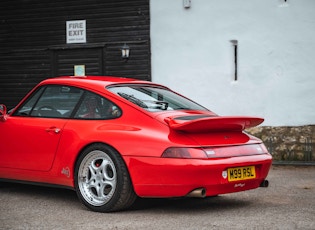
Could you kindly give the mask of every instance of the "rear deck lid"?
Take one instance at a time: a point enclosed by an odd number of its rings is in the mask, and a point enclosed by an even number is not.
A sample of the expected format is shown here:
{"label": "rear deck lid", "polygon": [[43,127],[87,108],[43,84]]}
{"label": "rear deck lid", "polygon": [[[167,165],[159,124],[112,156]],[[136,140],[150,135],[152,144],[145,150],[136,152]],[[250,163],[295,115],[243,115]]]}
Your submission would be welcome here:
{"label": "rear deck lid", "polygon": [[165,122],[167,123],[170,128],[172,136],[183,134],[193,140],[201,146],[230,146],[234,145],[255,144],[261,143],[261,140],[245,133],[243,130],[252,127],[254,127],[262,123],[264,119],[256,117],[236,116],[222,116],[203,114],[197,114],[199,115],[169,116],[164,118]]}

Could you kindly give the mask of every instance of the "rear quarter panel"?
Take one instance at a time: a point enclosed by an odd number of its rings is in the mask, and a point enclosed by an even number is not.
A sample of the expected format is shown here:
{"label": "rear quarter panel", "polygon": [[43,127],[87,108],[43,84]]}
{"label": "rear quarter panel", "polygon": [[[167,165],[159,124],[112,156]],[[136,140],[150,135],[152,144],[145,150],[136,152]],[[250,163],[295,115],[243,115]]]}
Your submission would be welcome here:
{"label": "rear quarter panel", "polygon": [[[118,151],[123,156],[130,156],[153,157],[159,158],[165,149],[171,146],[187,145],[196,146],[196,142],[184,135],[170,140],[170,130],[168,126],[158,121],[144,113],[137,111],[132,108],[127,106],[124,110],[123,114],[120,118],[109,120],[80,120],[70,119],[65,125],[57,152],[53,170],[52,173],[59,175],[62,177],[68,177],[69,181],[69,185],[73,186],[73,174],[78,156],[84,148],[94,143],[103,143],[110,146]],[[61,173],[66,170],[69,171],[70,175]]]}

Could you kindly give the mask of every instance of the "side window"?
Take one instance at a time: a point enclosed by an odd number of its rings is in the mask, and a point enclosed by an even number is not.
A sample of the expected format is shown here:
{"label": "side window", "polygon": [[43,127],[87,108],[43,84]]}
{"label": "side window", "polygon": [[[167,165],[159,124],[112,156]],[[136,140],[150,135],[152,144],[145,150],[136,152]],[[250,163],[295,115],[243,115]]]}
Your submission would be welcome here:
{"label": "side window", "polygon": [[27,100],[13,115],[14,116],[30,116],[30,114],[34,106],[38,100],[40,96],[43,92],[45,88],[46,87],[41,87],[30,96]]}
{"label": "side window", "polygon": [[120,109],[114,104],[105,98],[98,95],[90,92],[86,92],[82,101],[76,113],[75,114],[74,118],[85,119],[111,119],[115,118],[120,117],[122,113]]}
{"label": "side window", "polygon": [[69,118],[74,110],[80,99],[84,91],[80,89],[74,87],[55,85],[48,85],[50,86],[43,87],[38,90],[33,94],[29,98],[24,105],[21,106],[14,115],[21,116],[43,117],[58,118]]}
{"label": "side window", "polygon": [[22,106],[20,106],[13,116],[44,117],[49,118],[68,118],[73,117],[77,119],[113,119],[121,116],[122,112],[120,108],[110,101],[100,95],[74,87],[58,85],[48,85],[40,88],[33,93]]}

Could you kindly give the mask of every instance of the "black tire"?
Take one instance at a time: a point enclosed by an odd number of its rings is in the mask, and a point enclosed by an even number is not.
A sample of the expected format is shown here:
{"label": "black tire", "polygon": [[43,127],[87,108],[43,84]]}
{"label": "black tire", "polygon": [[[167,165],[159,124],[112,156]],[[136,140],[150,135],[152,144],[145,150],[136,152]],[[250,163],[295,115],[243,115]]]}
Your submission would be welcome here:
{"label": "black tire", "polygon": [[93,144],[84,150],[78,159],[75,168],[75,187],[78,197],[84,205],[93,211],[100,212],[110,212],[122,210],[129,208],[134,202],[136,198],[128,171],[124,162],[119,153],[107,145],[101,144]]}

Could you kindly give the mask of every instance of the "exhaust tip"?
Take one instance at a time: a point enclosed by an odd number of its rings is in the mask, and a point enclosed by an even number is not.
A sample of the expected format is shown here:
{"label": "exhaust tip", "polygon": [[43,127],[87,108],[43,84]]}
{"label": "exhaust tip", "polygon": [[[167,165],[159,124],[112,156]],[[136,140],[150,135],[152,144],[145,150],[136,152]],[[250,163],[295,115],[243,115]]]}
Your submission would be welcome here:
{"label": "exhaust tip", "polygon": [[269,181],[267,180],[263,180],[260,185],[260,187],[268,187],[269,185]]}
{"label": "exhaust tip", "polygon": [[195,189],[189,193],[188,193],[186,197],[190,197],[201,198],[205,198],[206,196],[206,189],[204,188],[197,188],[199,189]]}

